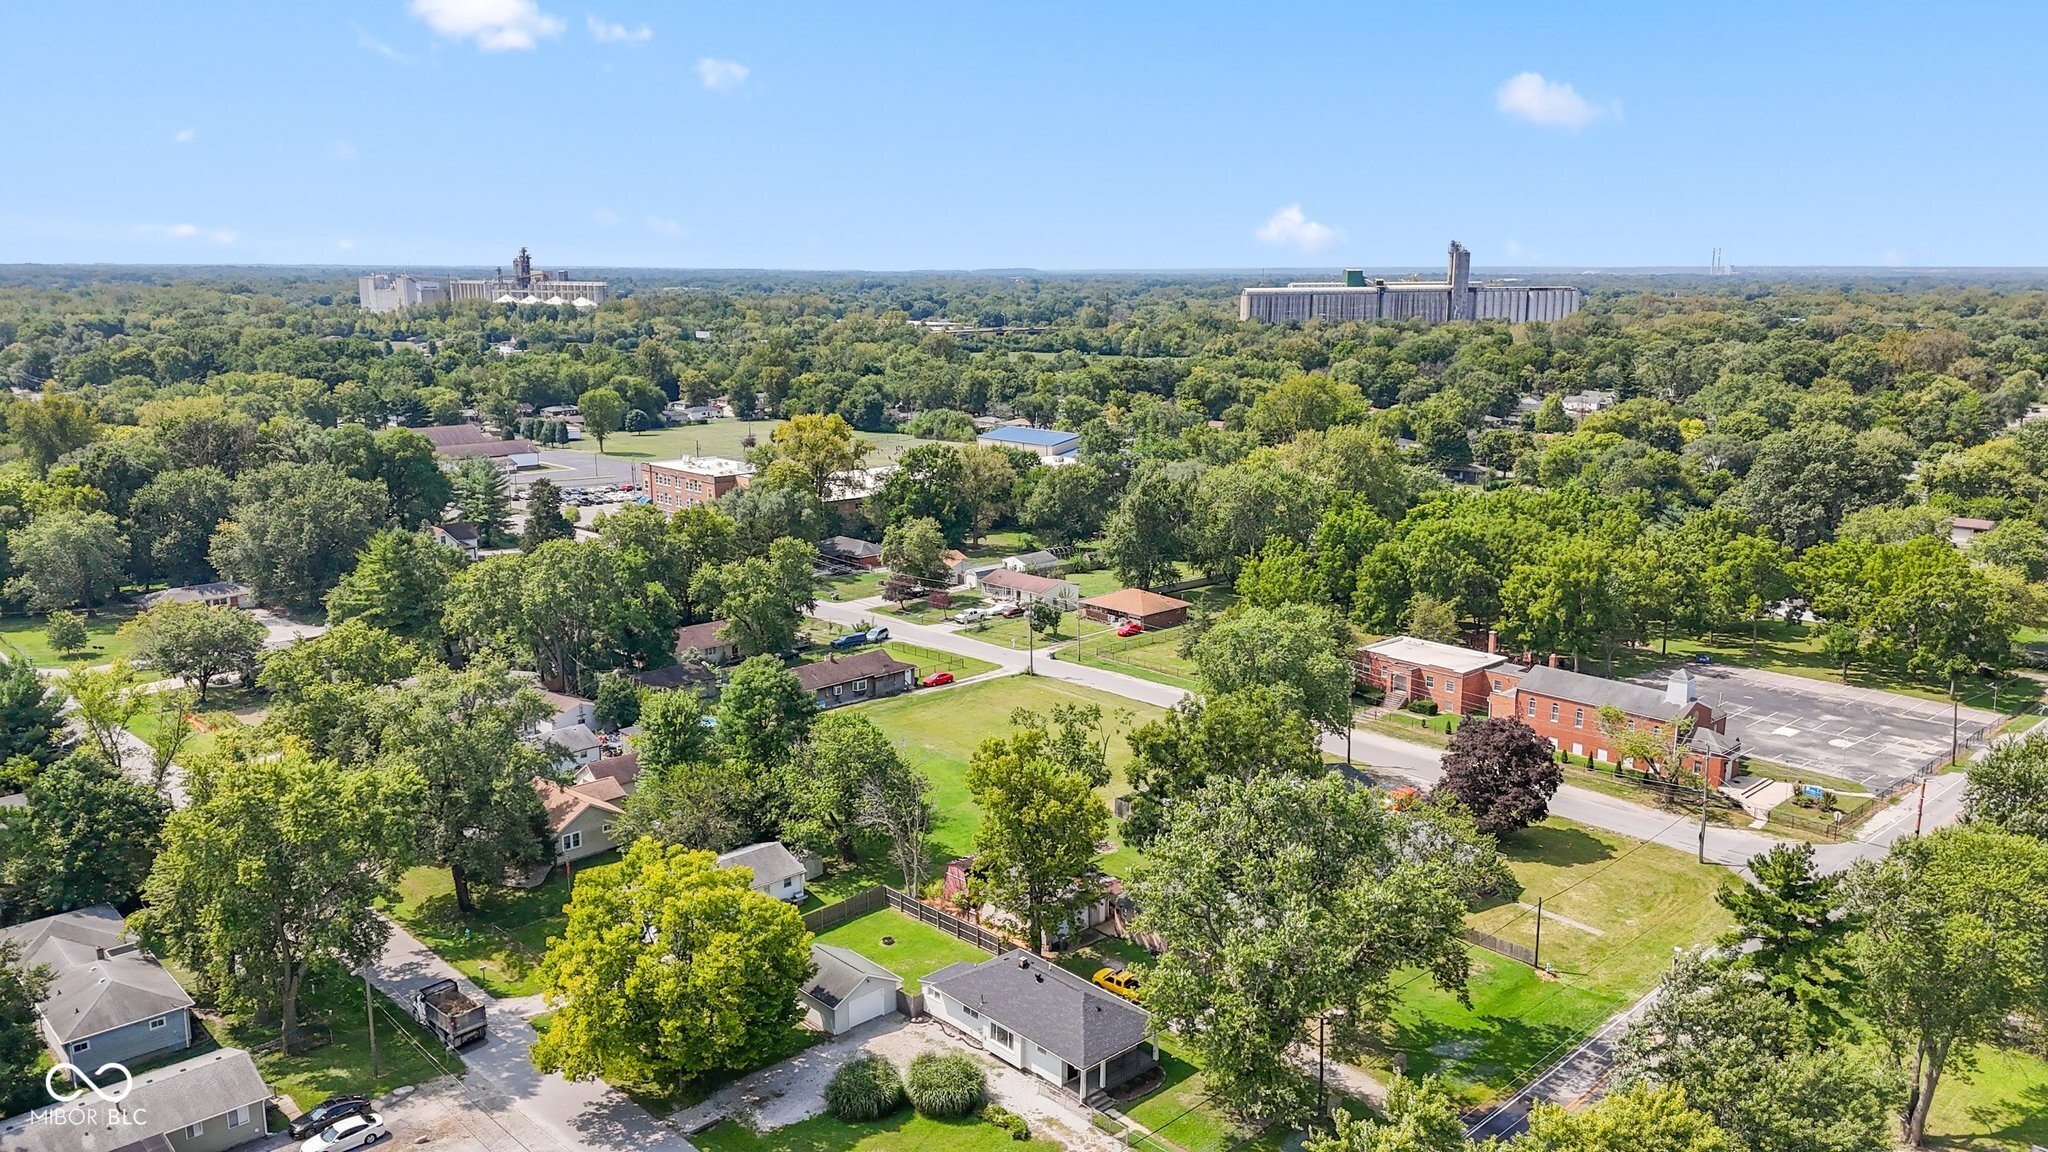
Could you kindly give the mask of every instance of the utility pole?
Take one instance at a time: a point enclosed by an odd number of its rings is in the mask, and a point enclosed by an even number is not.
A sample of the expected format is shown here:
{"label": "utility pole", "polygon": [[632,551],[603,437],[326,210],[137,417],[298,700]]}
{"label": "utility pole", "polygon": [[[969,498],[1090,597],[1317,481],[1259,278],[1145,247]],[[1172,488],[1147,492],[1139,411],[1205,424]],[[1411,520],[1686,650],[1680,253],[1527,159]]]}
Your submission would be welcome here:
{"label": "utility pole", "polygon": [[368,966],[366,964],[361,971],[364,987],[369,1050],[371,1081],[373,1088],[378,1075],[378,1065],[374,1021],[374,1006]]}
{"label": "utility pole", "polygon": [[1539,898],[1536,905],[1535,942],[1533,967],[1541,968],[1540,957],[1543,920],[1543,908],[1544,900]]}
{"label": "utility pole", "polygon": [[1707,862],[1705,852],[1707,836],[1707,828],[1709,805],[1711,791],[1703,779],[1702,792],[1702,798],[1698,836],[1698,862],[1703,864]]}
{"label": "utility pole", "polygon": [[1027,674],[1035,674],[1035,629],[1028,610],[1024,617],[1027,634]]}

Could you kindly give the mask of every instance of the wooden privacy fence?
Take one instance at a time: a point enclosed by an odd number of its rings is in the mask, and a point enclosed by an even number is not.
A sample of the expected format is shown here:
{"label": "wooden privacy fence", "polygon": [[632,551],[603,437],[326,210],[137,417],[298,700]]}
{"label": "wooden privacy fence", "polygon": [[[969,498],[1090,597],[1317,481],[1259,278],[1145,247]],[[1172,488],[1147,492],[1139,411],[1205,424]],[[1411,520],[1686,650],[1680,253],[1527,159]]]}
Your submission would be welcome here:
{"label": "wooden privacy fence", "polygon": [[1018,946],[1001,934],[935,907],[923,903],[892,887],[877,885],[859,891],[844,901],[815,909],[802,915],[806,929],[816,933],[885,907],[937,928],[963,941],[993,954]]}
{"label": "wooden privacy fence", "polygon": [[1460,931],[1460,937],[1467,942],[1517,961],[1533,968],[1538,966],[1537,952],[1531,947],[1474,929],[1467,928]]}

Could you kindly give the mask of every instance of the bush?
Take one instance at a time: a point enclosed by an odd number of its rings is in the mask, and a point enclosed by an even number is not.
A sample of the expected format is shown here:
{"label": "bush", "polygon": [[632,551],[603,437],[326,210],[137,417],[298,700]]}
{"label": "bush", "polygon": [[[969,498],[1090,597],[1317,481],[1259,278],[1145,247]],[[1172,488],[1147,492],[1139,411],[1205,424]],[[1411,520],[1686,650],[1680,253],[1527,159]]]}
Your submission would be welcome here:
{"label": "bush", "polygon": [[923,1053],[909,1063],[905,1086],[910,1103],[919,1114],[933,1118],[949,1118],[967,1115],[983,1105],[986,1088],[985,1070],[977,1061],[963,1054]]}
{"label": "bush", "polygon": [[1008,1132],[1014,1140],[1025,1141],[1031,1139],[1028,1124],[1023,1117],[995,1103],[989,1103],[982,1108],[981,1116],[987,1122]]}
{"label": "bush", "polygon": [[896,1110],[904,1101],[904,1084],[895,1065],[884,1057],[870,1054],[858,1057],[844,1065],[833,1075],[824,1092],[826,1110],[841,1121],[860,1122],[876,1120]]}
{"label": "bush", "polygon": [[1433,716],[1438,713],[1438,703],[1432,699],[1418,699],[1410,701],[1405,705],[1405,709],[1420,715]]}

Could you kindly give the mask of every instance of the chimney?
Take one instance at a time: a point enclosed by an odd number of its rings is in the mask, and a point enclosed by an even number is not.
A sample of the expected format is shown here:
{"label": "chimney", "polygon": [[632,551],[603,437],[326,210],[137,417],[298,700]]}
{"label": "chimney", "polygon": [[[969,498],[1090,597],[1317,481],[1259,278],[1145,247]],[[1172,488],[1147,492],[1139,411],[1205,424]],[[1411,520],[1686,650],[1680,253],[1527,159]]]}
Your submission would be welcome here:
{"label": "chimney", "polygon": [[1548,667],[1554,669],[1559,666],[1559,656],[1555,653],[1551,653],[1548,658]]}
{"label": "chimney", "polygon": [[1682,707],[1692,704],[1697,698],[1695,679],[1689,671],[1681,668],[1670,675],[1665,692],[1665,703]]}
{"label": "chimney", "polygon": [[1489,655],[1498,655],[1498,635],[1497,630],[1489,629],[1487,634],[1486,651]]}

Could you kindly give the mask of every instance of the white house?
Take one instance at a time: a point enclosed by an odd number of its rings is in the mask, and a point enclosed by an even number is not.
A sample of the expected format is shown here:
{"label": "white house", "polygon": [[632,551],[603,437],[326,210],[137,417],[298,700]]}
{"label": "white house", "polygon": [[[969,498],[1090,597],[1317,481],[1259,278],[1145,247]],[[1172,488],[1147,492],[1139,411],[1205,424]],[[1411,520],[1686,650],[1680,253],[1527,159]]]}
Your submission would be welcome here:
{"label": "white house", "polygon": [[989,599],[999,602],[1010,602],[1028,606],[1042,601],[1051,603],[1062,612],[1077,610],[1080,601],[1078,585],[1074,581],[1042,576],[1002,568],[983,573],[975,584]]}
{"label": "white house", "polygon": [[902,989],[902,978],[860,953],[836,946],[813,942],[811,951],[817,974],[800,990],[799,997],[805,1008],[807,1024],[834,1037],[895,1010],[897,993]]}
{"label": "white house", "polygon": [[747,867],[753,872],[753,889],[793,904],[802,903],[807,895],[805,866],[781,841],[769,841],[741,847],[720,855],[716,862],[722,867]]}
{"label": "white house", "polygon": [[926,1010],[939,1021],[970,1036],[997,1059],[1082,1098],[1119,1086],[1157,1065],[1156,1041],[1148,1012],[1029,952],[1016,950],[980,963],[957,962],[928,976],[922,981]]}

